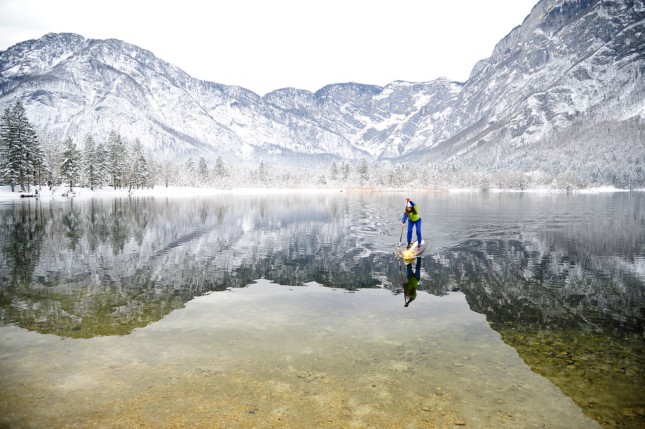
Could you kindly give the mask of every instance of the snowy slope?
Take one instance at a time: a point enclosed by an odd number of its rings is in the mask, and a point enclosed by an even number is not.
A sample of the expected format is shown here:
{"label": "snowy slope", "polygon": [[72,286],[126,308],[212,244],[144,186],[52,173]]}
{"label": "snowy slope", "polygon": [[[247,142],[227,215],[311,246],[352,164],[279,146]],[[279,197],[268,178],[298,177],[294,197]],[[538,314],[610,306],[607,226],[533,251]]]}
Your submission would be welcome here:
{"label": "snowy slope", "polygon": [[642,2],[626,1],[572,0],[540,1],[521,26],[516,28],[496,46],[491,57],[478,63],[465,84],[447,121],[451,138],[443,141],[445,154],[462,158],[486,157],[485,153],[497,153],[497,158],[488,158],[493,163],[525,146],[557,138],[559,133],[581,119],[593,124],[607,121],[617,123],[634,118],[645,119],[645,79],[642,74],[645,64],[645,7]]}
{"label": "snowy slope", "polygon": [[[87,133],[103,142],[113,128],[131,142],[136,138],[161,159],[183,160],[189,156],[256,162],[262,159],[285,164],[324,163],[331,159],[419,161],[457,166],[529,169],[533,164],[545,169],[543,159],[556,156],[569,144],[575,152],[584,146],[583,138],[592,128],[637,130],[619,138],[625,150],[638,144],[645,117],[645,7],[641,1],[541,0],[521,25],[510,32],[494,49],[491,57],[476,64],[466,82],[458,83],[443,79],[419,83],[397,81],[383,87],[353,83],[331,84],[314,93],[293,88],[279,89],[262,97],[246,89],[197,80],[145,50],[118,40],[94,40],[71,34],[49,34],[37,40],[25,41],[0,53],[0,108],[22,100],[31,121],[50,138],[63,140],[68,135],[80,144]],[[601,153],[616,142],[608,138],[594,142]],[[635,157],[645,156],[645,150],[636,146]]]}

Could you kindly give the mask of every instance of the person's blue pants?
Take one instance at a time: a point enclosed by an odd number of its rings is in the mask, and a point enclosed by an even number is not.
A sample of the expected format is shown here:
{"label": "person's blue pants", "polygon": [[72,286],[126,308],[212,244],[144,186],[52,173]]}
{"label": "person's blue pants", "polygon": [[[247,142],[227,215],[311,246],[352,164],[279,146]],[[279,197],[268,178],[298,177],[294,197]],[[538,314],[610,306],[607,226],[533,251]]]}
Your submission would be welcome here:
{"label": "person's blue pants", "polygon": [[414,270],[413,271],[412,264],[412,263],[408,264],[407,267],[407,276],[408,280],[412,278],[414,276],[418,280],[420,280],[421,276],[421,259],[423,258],[417,257],[416,266]]}
{"label": "person's blue pants", "polygon": [[409,244],[412,240],[412,235],[413,227],[416,227],[416,233],[417,241],[419,245],[422,241],[422,231],[421,233],[422,225],[422,220],[421,218],[414,222],[409,219],[407,220],[408,224],[407,235],[407,240]]}

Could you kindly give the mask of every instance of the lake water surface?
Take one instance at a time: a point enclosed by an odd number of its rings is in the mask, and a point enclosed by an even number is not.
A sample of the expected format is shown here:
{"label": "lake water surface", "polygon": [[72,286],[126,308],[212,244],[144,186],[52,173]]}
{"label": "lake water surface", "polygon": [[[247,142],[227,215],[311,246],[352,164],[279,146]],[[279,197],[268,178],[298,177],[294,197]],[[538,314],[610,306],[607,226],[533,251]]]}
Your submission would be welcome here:
{"label": "lake water surface", "polygon": [[[424,193],[412,196],[420,208],[427,248],[421,259],[406,267],[395,255],[405,194],[399,192],[280,192],[189,197],[152,197],[20,200],[0,202],[0,427],[217,427],[542,428],[645,427],[645,197],[643,193],[571,194]],[[404,285],[419,272],[416,299],[404,308]]]}

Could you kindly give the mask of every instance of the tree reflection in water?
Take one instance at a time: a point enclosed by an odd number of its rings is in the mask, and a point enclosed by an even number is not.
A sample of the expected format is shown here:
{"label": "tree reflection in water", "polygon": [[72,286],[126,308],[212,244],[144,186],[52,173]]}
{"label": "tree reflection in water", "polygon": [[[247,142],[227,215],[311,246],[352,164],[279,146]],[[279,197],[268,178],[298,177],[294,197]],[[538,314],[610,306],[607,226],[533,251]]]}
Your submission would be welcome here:
{"label": "tree reflection in water", "polygon": [[[389,216],[390,201],[371,201],[362,197],[287,195],[184,199],[141,198],[73,200],[61,202],[20,201],[0,207],[0,238],[2,249],[0,301],[2,321],[40,332],[82,339],[100,335],[122,335],[160,319],[189,300],[204,293],[245,286],[262,277],[284,285],[298,285],[314,281],[326,286],[351,290],[381,287],[400,293],[400,267],[383,240],[388,224],[379,225],[377,218]],[[617,196],[609,205],[615,216],[608,218],[601,210],[595,215],[593,202],[567,199],[569,217],[551,216],[537,229],[533,218],[518,226],[468,225],[457,244],[435,249],[407,269],[406,307],[417,293],[426,292],[440,296],[455,290],[463,291],[472,311],[485,314],[489,322],[535,371],[549,378],[591,415],[606,426],[642,427],[645,423],[645,401],[643,395],[645,288],[642,268],[645,263],[645,214],[640,213],[641,197]],[[433,220],[438,225],[460,224],[453,211],[442,220],[440,212]],[[522,211],[526,200],[508,200]],[[590,218],[583,222],[577,217],[582,209]],[[456,208],[457,213],[467,213],[471,208]]]}
{"label": "tree reflection in water", "polygon": [[434,257],[429,260],[433,290],[438,293],[455,288],[463,291],[472,310],[485,314],[492,328],[499,332],[506,343],[514,347],[531,368],[557,385],[588,414],[606,427],[642,427],[645,422],[645,398],[641,392],[645,382],[645,345],[643,338],[644,280],[635,275],[634,270],[617,259],[614,264],[603,259],[602,269],[592,263],[594,257],[587,257],[583,267],[574,263],[560,249],[549,246],[546,254],[536,250],[535,244],[501,240],[477,241],[472,240]]}

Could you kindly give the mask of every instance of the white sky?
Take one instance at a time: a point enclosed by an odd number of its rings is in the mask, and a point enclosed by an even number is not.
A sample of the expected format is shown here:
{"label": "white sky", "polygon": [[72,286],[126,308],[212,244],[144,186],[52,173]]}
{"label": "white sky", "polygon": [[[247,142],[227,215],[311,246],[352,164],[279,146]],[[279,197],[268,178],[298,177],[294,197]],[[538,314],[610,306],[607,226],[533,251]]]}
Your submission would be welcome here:
{"label": "white sky", "polygon": [[444,77],[464,82],[477,61],[490,56],[496,43],[524,20],[538,0],[0,0],[0,51],[24,40],[39,38],[49,32],[70,32],[97,39],[116,38],[152,51],[156,56],[179,67],[196,78],[224,84],[241,86],[262,95],[275,89],[293,87],[315,91],[330,83],[354,82],[384,86],[395,80],[418,82]]}

